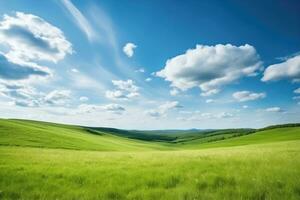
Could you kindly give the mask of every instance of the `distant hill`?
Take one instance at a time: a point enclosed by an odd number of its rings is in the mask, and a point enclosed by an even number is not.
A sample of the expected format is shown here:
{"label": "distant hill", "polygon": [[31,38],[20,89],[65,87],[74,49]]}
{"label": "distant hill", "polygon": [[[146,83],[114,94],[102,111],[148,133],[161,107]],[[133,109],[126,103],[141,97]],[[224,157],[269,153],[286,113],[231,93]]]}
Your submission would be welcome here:
{"label": "distant hill", "polygon": [[261,129],[234,129],[212,130],[200,130],[196,129],[188,130],[154,130],[150,131],[126,130],[112,128],[94,127],[76,126],[37,121],[12,119],[0,119],[0,145],[41,147],[50,148],[78,149],[85,150],[114,151],[149,150],[168,150],[182,148],[197,148],[215,146],[229,146],[242,145],[263,142],[282,140],[298,139],[300,130],[300,124],[291,124],[271,126]]}

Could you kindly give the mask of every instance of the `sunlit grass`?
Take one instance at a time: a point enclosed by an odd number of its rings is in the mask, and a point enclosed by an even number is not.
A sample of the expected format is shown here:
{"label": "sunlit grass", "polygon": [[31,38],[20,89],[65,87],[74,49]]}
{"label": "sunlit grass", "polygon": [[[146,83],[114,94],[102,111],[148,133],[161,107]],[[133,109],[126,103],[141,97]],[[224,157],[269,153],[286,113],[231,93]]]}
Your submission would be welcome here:
{"label": "sunlit grass", "polygon": [[228,133],[199,138],[189,136],[179,143],[165,142],[153,142],[130,139],[125,136],[121,137],[103,132],[89,132],[84,127],[14,120],[0,120],[0,199],[91,199],[164,199],[177,200],[186,199],[279,199],[300,199],[300,127],[290,127],[270,129],[238,137],[226,138],[232,136]]}
{"label": "sunlit grass", "polygon": [[0,186],[2,199],[130,199],[300,199],[300,141],[291,141],[291,142],[273,143],[266,145],[252,145],[245,147],[238,147],[197,150],[139,152],[104,152],[30,148],[16,147],[0,147]]}

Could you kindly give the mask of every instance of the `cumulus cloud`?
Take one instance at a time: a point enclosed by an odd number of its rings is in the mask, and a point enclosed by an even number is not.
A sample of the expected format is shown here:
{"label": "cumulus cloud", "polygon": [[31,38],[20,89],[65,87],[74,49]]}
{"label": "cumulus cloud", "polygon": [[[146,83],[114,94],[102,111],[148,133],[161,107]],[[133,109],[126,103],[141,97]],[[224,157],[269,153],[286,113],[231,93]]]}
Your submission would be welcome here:
{"label": "cumulus cloud", "polygon": [[271,107],[266,109],[265,110],[265,111],[270,112],[282,112],[282,109],[279,107]]}
{"label": "cumulus cloud", "polygon": [[294,90],[294,93],[299,94],[300,94],[300,88],[298,88]]}
{"label": "cumulus cloud", "polygon": [[105,105],[101,107],[103,110],[117,114],[120,114],[125,111],[125,108],[118,104],[108,104],[106,105]]}
{"label": "cumulus cloud", "polygon": [[295,96],[294,98],[293,96],[293,100],[300,100],[300,96]]}
{"label": "cumulus cloud", "polygon": [[156,73],[156,75],[165,79],[166,80],[171,82],[171,86],[182,90],[186,90],[195,87],[200,87],[203,93],[203,96],[207,96],[215,94],[220,91],[221,86],[231,83],[245,76],[251,76],[255,75],[257,70],[261,68],[262,63],[254,47],[247,44],[243,46],[236,46],[229,44],[225,45],[219,44],[215,46],[197,45],[195,49],[188,49],[185,54],[180,55],[167,60],[164,69]]}
{"label": "cumulus cloud", "polygon": [[112,80],[113,85],[115,85],[118,89],[130,92],[136,92],[140,89],[135,85],[134,81],[129,79],[130,80],[125,81],[121,80]]}
{"label": "cumulus cloud", "polygon": [[220,92],[220,89],[211,89],[207,91],[201,93],[201,96],[207,97],[208,96],[214,95]]}
{"label": "cumulus cloud", "polygon": [[107,90],[105,94],[106,98],[116,100],[120,99],[118,100],[127,100],[128,98],[122,91],[118,90],[113,91]]}
{"label": "cumulus cloud", "polygon": [[175,96],[179,94],[179,90],[175,88],[174,88],[170,90],[170,94],[171,96]]}
{"label": "cumulus cloud", "polygon": [[266,97],[266,94],[264,93],[256,93],[248,91],[239,91],[232,94],[233,98],[234,98],[238,101],[243,102],[247,101],[251,101],[264,98]]}
{"label": "cumulus cloud", "polygon": [[77,114],[90,113],[96,110],[97,110],[98,106],[91,104],[80,104],[76,110],[75,113]]}
{"label": "cumulus cloud", "polygon": [[140,68],[136,70],[135,71],[135,72],[144,73],[145,73],[145,69],[144,68]]}
{"label": "cumulus cloud", "polygon": [[58,28],[45,21],[45,20],[37,16],[30,14],[26,14],[21,12],[17,12],[15,16],[4,15],[3,19],[0,23],[0,42],[8,46],[10,51],[7,53],[11,58],[20,59],[28,61],[33,60],[45,60],[49,61],[56,62],[64,58],[66,54],[71,54],[72,50],[71,43],[67,41],[62,31]]}
{"label": "cumulus cloud", "polygon": [[14,16],[5,15],[0,22],[0,44],[4,46],[4,52],[0,52],[0,79],[11,80],[24,80],[29,79],[32,77],[47,77],[53,73],[45,66],[40,66],[37,62],[41,60],[47,61],[56,62],[64,58],[68,54],[72,54],[72,47],[71,42],[67,41],[62,31],[56,27],[50,24],[43,19],[37,16],[20,12],[16,12]]}
{"label": "cumulus cloud", "polygon": [[189,114],[189,115],[185,117],[181,117],[177,118],[178,120],[185,121],[203,121],[205,119],[210,119],[208,120],[215,119],[221,119],[232,118],[236,116],[232,113],[228,112],[222,112],[213,114],[213,113],[206,112],[202,113],[198,111],[194,111],[196,112],[186,113]]}
{"label": "cumulus cloud", "polygon": [[132,43],[128,43],[123,47],[123,51],[129,58],[133,56],[134,54],[134,49],[138,47],[134,44]]}
{"label": "cumulus cloud", "polygon": [[162,104],[156,109],[146,110],[145,113],[150,116],[153,117],[157,118],[158,117],[164,116],[168,113],[167,112],[173,109],[179,108],[183,108],[182,107],[179,103],[178,101],[169,101],[167,102],[166,102]]}
{"label": "cumulus cloud", "polygon": [[27,79],[33,76],[37,76],[44,77],[49,76],[51,73],[49,69],[45,67],[42,67],[34,63],[27,62],[22,64],[15,63],[8,58],[4,55],[0,53],[0,77],[1,79],[12,80],[18,80]]}
{"label": "cumulus cloud", "polygon": [[54,90],[45,96],[44,99],[45,103],[49,105],[65,105],[71,98],[71,91],[69,90]]}
{"label": "cumulus cloud", "polygon": [[79,73],[79,70],[75,68],[73,68],[72,67],[71,72],[75,73]]}
{"label": "cumulus cloud", "polygon": [[[214,115],[211,113],[200,113],[200,116],[207,119],[213,118],[217,115]],[[200,112],[195,112],[198,113]]]}
{"label": "cumulus cloud", "polygon": [[89,100],[89,98],[85,96],[81,96],[79,99],[80,101],[85,102]]}
{"label": "cumulus cloud", "polygon": [[300,105],[300,100],[300,96],[295,96],[291,99],[298,101],[299,101],[297,104]]}
{"label": "cumulus cloud", "polygon": [[48,93],[38,92],[35,88],[28,85],[17,83],[19,82],[0,82],[0,95],[5,97],[11,100],[11,103],[18,106],[29,107],[52,106],[59,106],[67,104],[71,97],[71,92],[68,90],[55,90]]}
{"label": "cumulus cloud", "polygon": [[208,99],[207,98],[206,103],[214,103],[216,101],[213,99]]}
{"label": "cumulus cloud", "polygon": [[1,82],[0,85],[0,95],[5,97],[11,100],[11,104],[26,107],[35,107],[40,106],[41,102],[42,94],[38,93],[35,89],[35,88],[17,83]]}
{"label": "cumulus cloud", "polygon": [[134,81],[129,79],[129,80],[124,81],[122,80],[112,80],[113,85],[117,88],[114,90],[110,90],[106,91],[105,96],[110,99],[117,100],[126,100],[139,96],[139,87],[135,85]]}
{"label": "cumulus cloud", "polygon": [[152,80],[152,78],[149,77],[144,80],[147,82],[153,81]]}
{"label": "cumulus cloud", "polygon": [[115,114],[122,114],[125,110],[125,108],[118,104],[112,104],[100,105],[86,104],[82,104],[80,105],[79,105],[76,111],[77,114],[97,112],[98,111],[104,111]]}
{"label": "cumulus cloud", "polygon": [[216,115],[217,118],[231,118],[235,116],[231,113],[225,112],[223,112]]}
{"label": "cumulus cloud", "polygon": [[262,79],[261,80],[266,82],[269,81],[275,81],[283,79],[289,79],[295,82],[296,82],[300,81],[300,55],[298,55],[293,57],[292,57],[281,63],[268,66],[264,72],[264,75]]}

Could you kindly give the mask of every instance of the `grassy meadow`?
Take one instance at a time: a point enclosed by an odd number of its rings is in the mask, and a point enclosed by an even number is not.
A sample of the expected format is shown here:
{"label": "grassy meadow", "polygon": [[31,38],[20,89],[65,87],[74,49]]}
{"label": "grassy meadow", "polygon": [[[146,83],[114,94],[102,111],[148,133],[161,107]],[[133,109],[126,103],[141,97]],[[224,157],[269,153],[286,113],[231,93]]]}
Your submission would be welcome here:
{"label": "grassy meadow", "polygon": [[243,130],[233,131],[190,132],[174,138],[167,137],[162,133],[148,141],[149,135],[140,134],[141,139],[132,139],[132,134],[129,138],[122,131],[123,135],[111,133],[115,130],[105,131],[101,129],[19,120],[0,120],[0,199],[137,199],[168,199],[172,200],[191,199],[290,199],[300,199],[300,127],[276,127],[264,130],[248,131]]}

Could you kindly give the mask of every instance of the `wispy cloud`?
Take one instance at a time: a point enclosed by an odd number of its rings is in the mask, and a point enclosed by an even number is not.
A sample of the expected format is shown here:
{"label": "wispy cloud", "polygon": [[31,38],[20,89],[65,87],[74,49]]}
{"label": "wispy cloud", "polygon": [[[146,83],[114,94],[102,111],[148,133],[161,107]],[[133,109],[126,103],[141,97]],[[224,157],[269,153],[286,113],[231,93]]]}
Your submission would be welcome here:
{"label": "wispy cloud", "polygon": [[279,107],[269,107],[271,108],[266,108],[265,111],[270,112],[282,112],[283,110]]}
{"label": "wispy cloud", "polygon": [[76,6],[70,1],[72,0],[61,0],[62,3],[66,8],[72,16],[73,18],[73,20],[76,24],[86,35],[90,42],[96,39],[97,38],[95,32],[92,27],[88,20],[85,17],[80,11],[80,10],[76,8]]}

